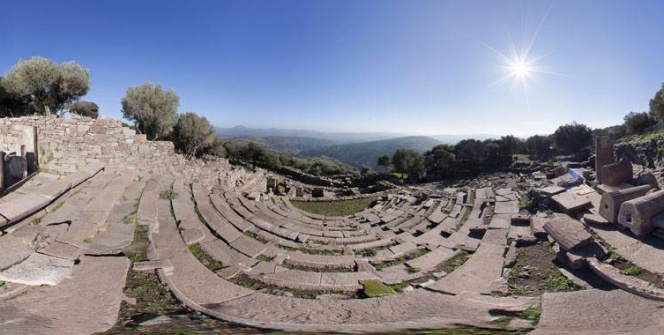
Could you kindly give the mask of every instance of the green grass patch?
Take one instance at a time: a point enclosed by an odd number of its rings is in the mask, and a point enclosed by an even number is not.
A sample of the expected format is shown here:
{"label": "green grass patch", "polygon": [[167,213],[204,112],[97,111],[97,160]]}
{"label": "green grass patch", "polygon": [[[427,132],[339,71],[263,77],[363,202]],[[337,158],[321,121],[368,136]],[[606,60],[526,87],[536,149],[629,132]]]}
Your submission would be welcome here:
{"label": "green grass patch", "polygon": [[615,252],[611,251],[609,254],[609,257],[612,262],[625,262],[626,260],[620,255]]}
{"label": "green grass patch", "polygon": [[88,244],[92,243],[92,239],[91,238],[87,238],[82,241],[87,244]]}
{"label": "green grass patch", "polygon": [[635,265],[631,265],[633,266],[630,266],[626,269],[621,272],[624,274],[630,276],[638,276],[642,274],[643,273],[643,269]]}
{"label": "green grass patch", "polygon": [[649,142],[658,138],[659,137],[664,137],[664,131],[658,131],[660,132],[655,132],[647,134],[635,135],[631,135],[623,137],[616,142],[620,143],[628,143],[643,144]]}
{"label": "green grass patch", "polygon": [[396,291],[390,287],[385,285],[381,282],[377,280],[364,280],[360,282],[363,286],[363,290],[362,292],[365,297],[370,298],[387,296],[391,295],[396,294]]}
{"label": "green grass patch", "polygon": [[443,267],[443,271],[444,271],[449,274],[450,273],[464,264],[472,255],[473,254],[466,251],[462,250],[459,253],[447,261]]}
{"label": "green grass patch", "polygon": [[399,283],[390,285],[388,286],[398,293],[402,293],[407,287],[411,286],[410,283],[406,282],[401,282],[403,283]]}
{"label": "green grass patch", "polygon": [[372,197],[368,197],[359,199],[332,201],[316,201],[312,202],[292,200],[291,202],[293,206],[301,210],[315,214],[329,216],[344,216],[353,214],[361,211],[369,207],[378,198]]}
{"label": "green grass patch", "polygon": [[0,287],[4,286],[5,284],[5,282],[4,281],[0,281]]}
{"label": "green grass patch", "polygon": [[203,251],[199,243],[195,243],[188,246],[188,248],[193,255],[205,266],[212,271],[217,271],[227,267],[223,263],[218,261],[214,259]]}
{"label": "green grass patch", "polygon": [[539,320],[541,316],[542,311],[541,304],[537,304],[537,305],[532,306],[521,312],[517,315],[518,317],[536,322],[539,322]]}
{"label": "green grass patch", "polygon": [[578,291],[582,289],[582,287],[578,285],[571,280],[560,273],[555,274],[550,276],[542,281],[542,285],[548,290],[558,292]]}
{"label": "green grass patch", "polygon": [[416,267],[408,267],[407,270],[408,273],[411,274],[417,273],[421,271],[421,269]]}
{"label": "green grass patch", "polygon": [[163,191],[160,194],[160,198],[165,200],[169,200],[171,201],[177,197],[177,193],[171,189]]}
{"label": "green grass patch", "polygon": [[532,198],[528,196],[525,196],[519,199],[519,208],[522,210],[526,210],[532,212],[534,208],[534,202]]}
{"label": "green grass patch", "polygon": [[268,262],[274,259],[266,256],[262,254],[261,254],[257,256],[256,255],[255,259],[261,261]]}
{"label": "green grass patch", "polygon": [[40,225],[38,224],[42,221],[41,220],[40,218],[36,218],[32,219],[29,223],[30,226],[35,226]]}

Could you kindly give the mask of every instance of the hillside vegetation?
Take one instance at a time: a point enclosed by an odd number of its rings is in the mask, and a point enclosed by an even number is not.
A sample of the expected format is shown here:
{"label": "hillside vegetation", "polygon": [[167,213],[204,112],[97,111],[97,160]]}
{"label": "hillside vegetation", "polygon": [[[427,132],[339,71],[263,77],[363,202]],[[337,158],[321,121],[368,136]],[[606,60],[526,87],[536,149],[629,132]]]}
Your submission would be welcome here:
{"label": "hillside vegetation", "polygon": [[391,155],[398,149],[409,149],[419,152],[423,152],[430,149],[435,146],[441,144],[441,142],[429,137],[423,136],[411,136],[398,138],[366,142],[335,145],[324,148],[313,150],[303,151],[300,155],[313,157],[322,156],[331,157],[344,163],[358,167],[367,166],[374,168],[378,168],[377,162],[379,157],[383,155]]}
{"label": "hillside vegetation", "polygon": [[241,146],[245,146],[252,142],[258,143],[268,149],[283,153],[294,154],[298,154],[303,151],[316,150],[334,145],[341,144],[337,141],[316,138],[289,136],[269,136],[267,137],[239,137],[227,138],[228,141]]}

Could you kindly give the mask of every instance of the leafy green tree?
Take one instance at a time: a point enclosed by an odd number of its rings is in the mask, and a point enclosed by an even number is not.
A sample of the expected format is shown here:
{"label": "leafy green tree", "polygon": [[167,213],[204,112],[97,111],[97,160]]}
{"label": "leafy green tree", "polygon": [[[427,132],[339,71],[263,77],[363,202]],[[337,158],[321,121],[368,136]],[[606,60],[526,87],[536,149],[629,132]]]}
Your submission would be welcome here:
{"label": "leafy green tree", "polygon": [[243,152],[243,156],[247,161],[251,162],[252,166],[255,167],[258,165],[263,165],[263,166],[267,163],[269,154],[267,150],[262,146],[257,143],[252,141],[244,148]]}
{"label": "leafy green tree", "polygon": [[396,172],[401,173],[403,178],[407,173],[410,180],[417,180],[421,174],[424,170],[424,162],[423,158],[421,154],[413,150],[407,149],[397,149],[392,157],[392,163]]}
{"label": "leafy green tree", "polygon": [[236,144],[232,142],[229,141],[222,144],[226,152],[229,159],[234,160],[242,159],[243,155],[243,150]]}
{"label": "leafy green tree", "polygon": [[498,140],[499,150],[499,155],[503,157],[509,157],[520,152],[524,145],[523,140],[517,137],[512,135],[503,136]]}
{"label": "leafy green tree", "polygon": [[438,177],[448,174],[450,169],[455,162],[454,148],[448,145],[443,144],[432,147],[432,149],[424,153],[424,166],[428,177],[430,175]]}
{"label": "leafy green tree", "polygon": [[455,145],[456,157],[460,161],[465,165],[474,167],[475,170],[483,163],[486,156],[486,145],[481,141],[473,139],[467,139],[459,142]]}
{"label": "leafy green tree", "polygon": [[526,139],[526,152],[530,155],[535,156],[539,158],[545,158],[550,156],[552,142],[550,136],[535,135]]}
{"label": "leafy green tree", "polygon": [[592,131],[588,126],[574,122],[561,126],[553,133],[553,141],[556,147],[564,154],[574,154],[579,152],[583,149],[588,148],[592,142]]}
{"label": "leafy green tree", "polygon": [[93,102],[85,101],[75,101],[69,108],[69,112],[73,114],[89,117],[94,118],[92,119],[97,119],[99,115],[99,108],[97,104]]}
{"label": "leafy green tree", "polygon": [[35,111],[30,104],[29,96],[15,96],[9,93],[6,88],[6,82],[0,75],[0,117],[14,117],[33,114],[35,113]]}
{"label": "leafy green tree", "polygon": [[172,132],[173,128],[178,120],[177,110],[179,105],[179,97],[172,89],[164,90],[160,84],[154,85],[145,82],[142,86],[128,88],[125,98],[122,101],[122,110],[124,118],[133,121],[137,130],[141,133],[146,134],[149,140],[157,140],[167,138]]}
{"label": "leafy green tree", "polygon": [[652,116],[658,120],[664,120],[664,83],[662,83],[661,89],[656,92],[654,97],[650,100],[649,105],[649,111]]}
{"label": "leafy green tree", "polygon": [[202,149],[202,154],[205,154],[223,158],[227,158],[228,157],[228,153],[225,146],[225,141],[223,141],[220,137],[216,136],[214,136],[212,143],[208,146]]}
{"label": "leafy green tree", "polygon": [[384,171],[388,171],[387,170],[391,164],[391,159],[389,155],[383,155],[379,157],[377,163],[379,166],[383,166]]}
{"label": "leafy green tree", "polygon": [[50,60],[40,57],[34,57],[29,60],[22,60],[8,71],[6,75],[6,81],[3,85],[8,93],[15,98],[22,98],[27,99],[36,112],[43,115],[62,114],[68,105],[84,96],[90,90],[90,82],[88,70],[73,62],[58,64]]}
{"label": "leafy green tree", "polygon": [[175,147],[187,156],[194,157],[204,149],[212,144],[215,138],[215,133],[213,128],[205,117],[202,117],[192,112],[188,112],[180,116],[173,130],[173,140]]}
{"label": "leafy green tree", "polygon": [[644,132],[649,128],[655,125],[658,121],[649,114],[650,113],[644,112],[639,113],[631,112],[624,116],[624,123],[626,130],[628,134],[640,134]]}

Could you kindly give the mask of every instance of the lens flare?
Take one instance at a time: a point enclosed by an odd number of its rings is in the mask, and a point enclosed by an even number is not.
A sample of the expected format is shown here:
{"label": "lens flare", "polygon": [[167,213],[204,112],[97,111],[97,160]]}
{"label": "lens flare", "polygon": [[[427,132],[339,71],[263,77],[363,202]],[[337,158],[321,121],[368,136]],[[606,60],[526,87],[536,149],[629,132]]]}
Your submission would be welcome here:
{"label": "lens flare", "polygon": [[516,59],[512,60],[508,66],[508,70],[509,70],[511,75],[519,79],[524,79],[533,73],[534,70],[528,62],[522,59]]}

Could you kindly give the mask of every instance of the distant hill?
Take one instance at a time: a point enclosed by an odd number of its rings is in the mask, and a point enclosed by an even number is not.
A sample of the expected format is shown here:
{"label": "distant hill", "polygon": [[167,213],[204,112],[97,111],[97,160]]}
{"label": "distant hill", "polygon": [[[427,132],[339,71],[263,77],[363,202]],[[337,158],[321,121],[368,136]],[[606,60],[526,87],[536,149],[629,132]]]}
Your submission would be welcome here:
{"label": "distant hill", "polygon": [[298,154],[303,151],[314,150],[342,143],[340,142],[331,140],[305,137],[285,136],[269,136],[267,137],[233,137],[229,139],[230,141],[241,145],[245,145],[252,141],[274,151],[292,154]]}
{"label": "distant hill", "polygon": [[459,134],[457,135],[439,135],[429,136],[432,138],[442,142],[442,143],[454,145],[462,140],[469,139],[474,139],[482,141],[488,139],[499,139],[501,136],[493,134]]}
{"label": "distant hill", "polygon": [[430,137],[422,136],[410,136],[374,141],[334,145],[324,148],[313,150],[302,151],[300,155],[313,157],[324,156],[334,158],[344,163],[358,167],[360,167],[365,164],[374,168],[378,168],[377,161],[378,157],[385,154],[392,155],[396,150],[402,148],[415,150],[421,152],[428,150],[442,142]]}
{"label": "distant hill", "polygon": [[322,139],[326,140],[335,141],[338,143],[346,143],[372,141],[405,136],[404,134],[394,133],[369,133],[341,132],[337,133],[333,132],[324,132],[305,130],[270,128],[249,128],[241,126],[237,126],[232,128],[225,128],[215,127],[216,132],[219,136],[227,138],[246,137],[260,138],[267,137],[296,137]]}

